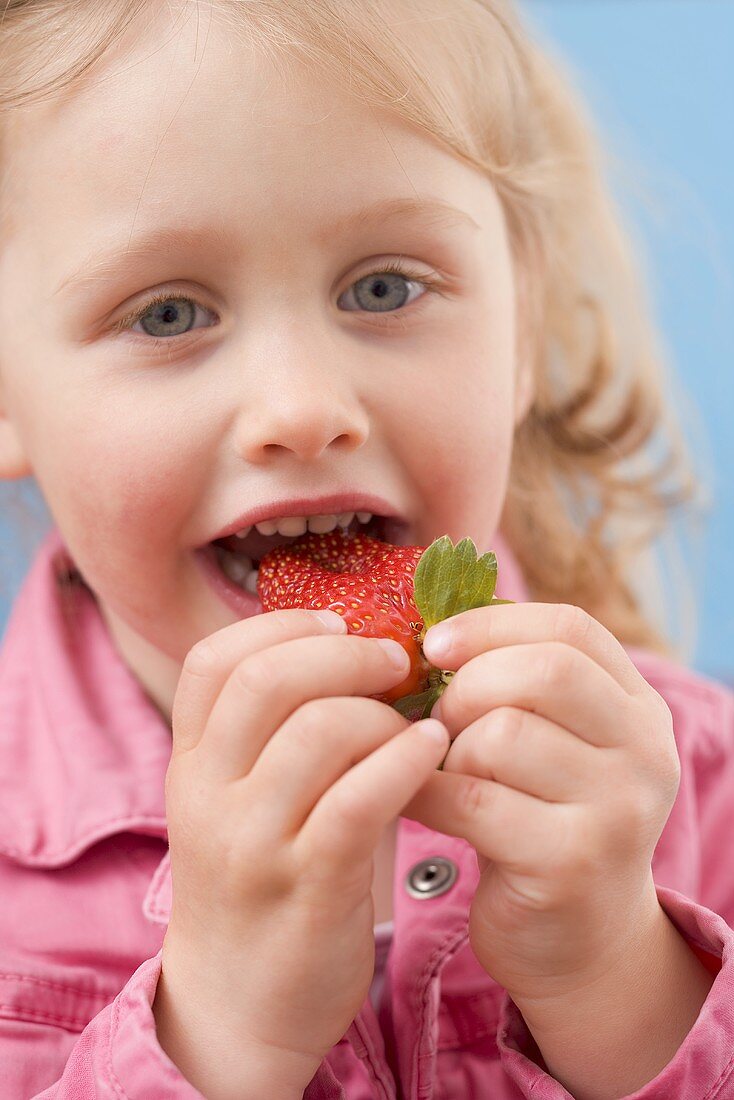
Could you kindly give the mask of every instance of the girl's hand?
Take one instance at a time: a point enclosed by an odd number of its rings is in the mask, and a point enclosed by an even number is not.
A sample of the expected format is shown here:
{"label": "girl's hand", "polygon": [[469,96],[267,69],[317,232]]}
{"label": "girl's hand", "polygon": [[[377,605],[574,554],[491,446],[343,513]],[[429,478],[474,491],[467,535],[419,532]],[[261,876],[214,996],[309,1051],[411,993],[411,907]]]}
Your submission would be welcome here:
{"label": "girl's hand", "polygon": [[[172,914],[163,945],[163,967],[153,1007],[159,1040],[173,1062],[206,1096],[301,1096],[326,1053],[342,1038],[368,993],[374,967],[373,854],[384,829],[436,769],[449,744],[445,730],[435,721],[416,729],[388,705],[364,696],[388,690],[407,675],[405,650],[396,643],[349,635],[339,615],[327,611],[338,637],[312,611],[295,609],[266,613],[231,625],[195,645],[186,658],[173,706],[173,751],[165,782],[173,892]],[[395,653],[404,658],[399,668],[390,661]],[[423,732],[432,727],[439,739]]]}
{"label": "girl's hand", "polygon": [[[440,717],[454,739],[444,764],[402,813],[436,830],[465,838],[476,848],[481,875],[470,913],[470,943],[481,965],[520,1003],[570,993],[611,969],[641,930],[661,927],[652,915],[661,912],[652,877],[651,858],[678,791],[680,771],[669,708],[639,673],[616,638],[580,608],[568,605],[530,603],[474,608],[432,628],[423,642],[427,658],[438,667],[456,671],[440,700]],[[448,626],[452,641],[445,654],[431,643]]]}

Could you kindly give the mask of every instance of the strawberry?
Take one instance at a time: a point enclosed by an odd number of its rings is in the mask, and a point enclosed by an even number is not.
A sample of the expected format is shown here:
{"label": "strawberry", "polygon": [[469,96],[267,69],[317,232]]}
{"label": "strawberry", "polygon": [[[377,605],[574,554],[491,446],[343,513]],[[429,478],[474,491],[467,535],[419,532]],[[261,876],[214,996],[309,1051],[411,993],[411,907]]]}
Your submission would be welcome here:
{"label": "strawberry", "polygon": [[396,640],[405,648],[411,659],[410,672],[403,682],[380,697],[382,701],[391,702],[425,687],[430,666],[422,654],[420,643],[423,621],[413,599],[414,573],[425,548],[417,546],[394,546],[361,533],[348,534],[338,528],[326,534],[307,533],[294,542],[272,549],[260,562],[257,589],[264,610],[296,607],[332,610],[345,617],[349,633]]}
{"label": "strawberry", "polygon": [[361,533],[350,533],[338,528],[326,534],[307,533],[292,542],[272,549],[261,559],[256,590],[265,611],[290,608],[331,609],[344,617],[349,633],[397,640],[406,650],[411,660],[409,673],[399,685],[373,698],[390,704],[411,721],[426,717],[455,673],[434,668],[423,654],[422,641],[430,625],[473,607],[513,602],[494,598],[497,573],[496,556],[490,552],[477,559],[477,547],[468,537],[454,546],[446,534],[428,546],[396,546]]}

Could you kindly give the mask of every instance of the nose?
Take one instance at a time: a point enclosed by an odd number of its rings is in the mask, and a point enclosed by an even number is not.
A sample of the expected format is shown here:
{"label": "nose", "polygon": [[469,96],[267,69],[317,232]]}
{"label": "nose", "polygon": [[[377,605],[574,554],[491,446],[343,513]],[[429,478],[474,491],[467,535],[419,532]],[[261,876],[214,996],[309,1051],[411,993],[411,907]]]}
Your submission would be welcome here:
{"label": "nose", "polygon": [[331,348],[331,357],[311,342],[308,347],[290,341],[287,350],[282,346],[254,376],[249,375],[240,404],[237,428],[237,452],[248,462],[255,465],[271,462],[279,452],[289,453],[304,462],[318,459],[328,447],[338,447],[346,452],[362,447],[369,434],[369,424],[366,411],[348,372],[341,368]]}

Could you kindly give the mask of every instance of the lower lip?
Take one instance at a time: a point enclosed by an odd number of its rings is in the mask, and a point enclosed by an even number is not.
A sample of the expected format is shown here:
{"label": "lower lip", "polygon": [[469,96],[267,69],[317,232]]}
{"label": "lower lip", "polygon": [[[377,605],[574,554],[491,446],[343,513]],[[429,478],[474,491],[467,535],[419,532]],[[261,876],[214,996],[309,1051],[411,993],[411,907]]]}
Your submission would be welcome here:
{"label": "lower lip", "polygon": [[200,566],[205,577],[215,592],[240,618],[247,618],[262,613],[263,608],[258,596],[241,588],[223,572],[218,562],[217,553],[212,543],[195,551],[195,557]]}

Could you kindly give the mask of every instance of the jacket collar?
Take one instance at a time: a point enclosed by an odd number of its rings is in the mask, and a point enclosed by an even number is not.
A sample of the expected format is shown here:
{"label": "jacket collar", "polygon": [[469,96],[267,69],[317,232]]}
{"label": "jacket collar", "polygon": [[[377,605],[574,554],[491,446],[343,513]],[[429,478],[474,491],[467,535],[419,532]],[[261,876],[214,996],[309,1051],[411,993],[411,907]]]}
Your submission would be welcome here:
{"label": "jacket collar", "polygon": [[[24,865],[50,869],[70,864],[94,843],[123,831],[167,838],[164,785],[172,744],[170,727],[117,652],[92,592],[83,581],[58,530],[54,526],[44,538],[14,604],[0,655],[0,853]],[[522,601],[528,598],[526,586],[509,547],[498,533],[492,541],[500,563],[497,596]],[[170,877],[164,860],[153,879],[146,903],[150,919],[165,923],[170,912]],[[399,825],[432,836],[437,835],[401,817]],[[465,844],[452,838],[451,845]]]}
{"label": "jacket collar", "polygon": [[73,862],[90,846],[104,838],[127,830],[166,838],[164,783],[172,745],[170,728],[118,654],[90,589],[83,583],[56,528],[45,536],[13,606],[0,655],[0,853],[20,863],[39,868],[56,868]]}

